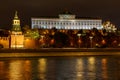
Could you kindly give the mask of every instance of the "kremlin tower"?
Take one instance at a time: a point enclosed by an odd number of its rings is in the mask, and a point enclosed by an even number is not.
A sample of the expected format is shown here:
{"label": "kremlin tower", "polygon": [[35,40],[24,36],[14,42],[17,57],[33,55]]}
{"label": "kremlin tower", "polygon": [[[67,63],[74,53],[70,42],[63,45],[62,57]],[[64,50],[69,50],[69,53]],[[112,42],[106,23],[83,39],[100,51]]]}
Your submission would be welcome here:
{"label": "kremlin tower", "polygon": [[20,19],[18,17],[17,12],[16,10],[15,15],[13,21],[11,32],[11,38],[10,43],[11,41],[10,47],[13,48],[24,48],[24,35],[22,33],[20,23]]}

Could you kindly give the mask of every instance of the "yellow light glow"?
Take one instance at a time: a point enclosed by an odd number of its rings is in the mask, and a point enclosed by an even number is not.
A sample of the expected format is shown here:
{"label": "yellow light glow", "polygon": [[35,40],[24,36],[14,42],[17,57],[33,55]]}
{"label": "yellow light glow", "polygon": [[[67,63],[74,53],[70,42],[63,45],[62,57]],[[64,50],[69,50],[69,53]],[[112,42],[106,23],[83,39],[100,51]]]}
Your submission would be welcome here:
{"label": "yellow light glow", "polygon": [[96,70],[95,59],[94,57],[89,57],[88,60],[88,66],[87,67],[89,71],[93,71],[88,73],[90,74],[88,75],[90,75],[94,76],[92,80],[96,79],[95,78],[96,73],[95,75]]}
{"label": "yellow light glow", "polygon": [[10,62],[9,71],[10,80],[25,80],[23,79],[24,77],[23,73],[22,75],[23,70],[22,72],[23,68],[23,62],[18,60],[19,61],[12,61]]}
{"label": "yellow light glow", "polygon": [[89,59],[88,57],[88,61],[90,64],[94,64],[95,62],[95,58],[94,57],[90,57]]}
{"label": "yellow light glow", "polygon": [[24,75],[26,80],[31,80],[31,70],[32,72],[31,66],[31,62],[28,60],[27,59],[24,63]]}
{"label": "yellow light glow", "polygon": [[26,40],[25,38],[25,41],[29,41],[28,37]]}
{"label": "yellow light glow", "polygon": [[26,65],[24,65],[25,71],[31,71],[31,62],[28,60],[26,60],[24,64]]}
{"label": "yellow light glow", "polygon": [[102,59],[102,76],[105,80],[106,79],[108,78],[107,65],[107,59]]}
{"label": "yellow light glow", "polygon": [[47,62],[46,64],[46,59],[42,58],[38,60],[39,64],[38,65],[38,69],[40,74],[39,75],[40,79],[45,80],[46,73],[45,75],[46,70]]}
{"label": "yellow light glow", "polygon": [[84,64],[82,63],[84,63],[82,58],[79,59],[77,59],[76,64],[76,69],[77,73],[76,74],[76,78],[78,78],[78,79],[75,80],[78,80],[79,79],[80,76],[81,80],[84,76],[83,77],[84,74],[80,72],[83,72],[84,68]]}

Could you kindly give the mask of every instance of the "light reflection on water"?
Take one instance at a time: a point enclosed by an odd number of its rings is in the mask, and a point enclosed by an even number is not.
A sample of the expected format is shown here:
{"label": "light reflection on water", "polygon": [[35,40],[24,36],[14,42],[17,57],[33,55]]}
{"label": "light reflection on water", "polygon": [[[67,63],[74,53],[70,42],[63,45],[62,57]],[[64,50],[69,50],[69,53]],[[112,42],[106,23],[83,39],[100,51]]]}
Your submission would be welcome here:
{"label": "light reflection on water", "polygon": [[15,60],[17,61],[10,61],[9,68],[9,76],[10,80],[22,80],[23,76],[24,78],[23,71],[24,69],[22,63],[23,65],[23,61]]}
{"label": "light reflection on water", "polygon": [[45,80],[46,76],[47,63],[46,59],[47,60],[48,59],[43,58],[39,58],[41,59],[38,59],[38,72],[39,74],[38,75],[41,80]]}
{"label": "light reflection on water", "polygon": [[102,77],[105,79],[109,78],[108,77],[107,73],[108,75],[107,68],[107,59],[105,59],[103,58],[101,62],[102,62]]}
{"label": "light reflection on water", "polygon": [[85,56],[81,57],[50,57],[32,58],[18,58],[20,59],[14,58],[1,58],[0,61],[0,80],[120,80],[120,57],[118,56]]}

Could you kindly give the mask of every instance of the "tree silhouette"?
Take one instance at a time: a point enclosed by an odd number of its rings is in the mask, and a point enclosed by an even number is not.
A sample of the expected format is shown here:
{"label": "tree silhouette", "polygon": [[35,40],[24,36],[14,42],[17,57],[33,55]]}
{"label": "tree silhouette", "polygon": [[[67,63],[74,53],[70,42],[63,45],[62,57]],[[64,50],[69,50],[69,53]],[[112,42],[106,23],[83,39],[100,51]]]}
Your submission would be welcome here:
{"label": "tree silhouette", "polygon": [[60,47],[58,48],[63,47],[64,47],[68,46],[69,42],[69,38],[67,34],[57,31],[54,36],[55,43],[55,47]]}

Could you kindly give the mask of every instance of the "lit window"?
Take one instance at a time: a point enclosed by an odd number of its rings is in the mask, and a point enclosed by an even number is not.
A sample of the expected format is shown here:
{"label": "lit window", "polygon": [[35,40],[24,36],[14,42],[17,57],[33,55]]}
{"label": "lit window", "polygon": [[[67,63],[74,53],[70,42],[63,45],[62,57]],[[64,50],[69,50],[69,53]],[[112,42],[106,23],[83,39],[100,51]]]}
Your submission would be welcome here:
{"label": "lit window", "polygon": [[47,26],[44,26],[44,30],[46,27]]}
{"label": "lit window", "polygon": [[58,28],[61,29],[61,27]]}

